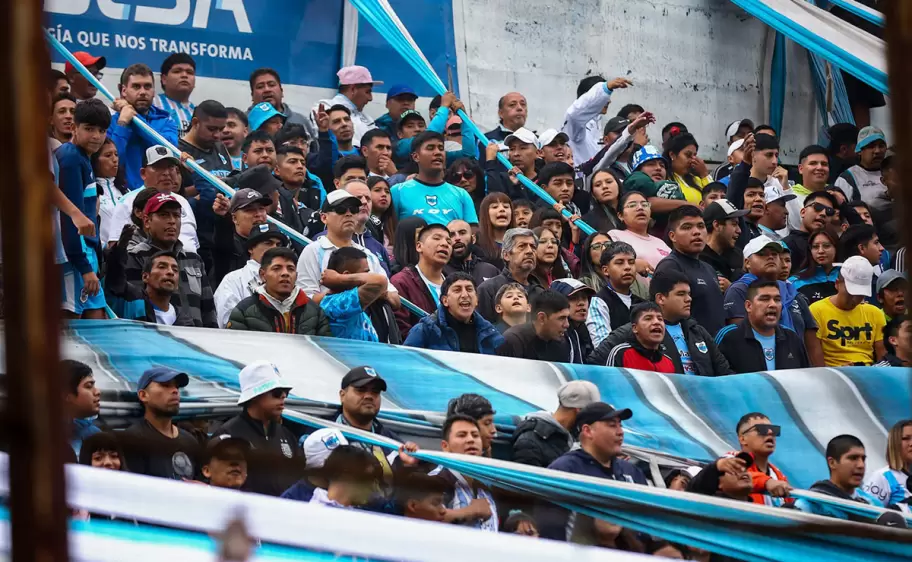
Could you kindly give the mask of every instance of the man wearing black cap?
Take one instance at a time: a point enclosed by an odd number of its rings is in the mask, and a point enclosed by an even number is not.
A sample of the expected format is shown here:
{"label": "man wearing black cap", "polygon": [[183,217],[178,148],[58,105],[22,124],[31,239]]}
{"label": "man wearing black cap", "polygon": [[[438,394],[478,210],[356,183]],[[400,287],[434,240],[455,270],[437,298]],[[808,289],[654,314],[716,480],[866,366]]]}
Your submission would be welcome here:
{"label": "man wearing black cap", "polygon": [[172,420],[178,414],[180,406],[180,390],[189,384],[189,375],[166,367],[157,367],[144,371],[138,383],[138,397],[144,408],[143,418],[123,432],[123,443],[128,469],[135,473],[179,480],[192,480],[197,478],[199,471],[198,459],[199,453],[199,443],[191,434],[175,425]]}
{"label": "man wearing black cap", "polygon": [[736,249],[737,241],[741,234],[740,219],[751,211],[738,209],[726,199],[720,199],[708,205],[704,210],[703,215],[708,236],[707,243],[700,255],[700,260],[705,262],[714,268],[719,278],[720,287],[724,293],[730,284],[741,277],[743,262],[742,253]]}
{"label": "man wearing black cap", "polygon": [[[230,200],[219,193],[213,207],[216,216],[216,241],[213,249],[214,273],[213,277],[216,285],[230,272],[243,267],[247,260],[246,241],[254,224],[267,222],[267,215],[274,200],[251,188],[239,188]],[[257,171],[251,172],[256,175]]]}
{"label": "man wearing black cap", "polygon": [[208,442],[205,452],[205,458],[202,463],[202,474],[208,481],[211,486],[238,490],[242,488],[247,479],[248,468],[247,458],[252,447],[246,440],[231,437],[225,433],[214,437]]}
{"label": "man wearing black cap", "polygon": [[[583,408],[577,416],[576,422],[581,448],[566,453],[550,464],[549,469],[594,477],[647,485],[647,480],[641,470],[629,462],[620,458],[624,437],[622,421],[632,418],[631,409],[618,409],[604,402],[594,402]],[[554,540],[580,542],[598,531],[604,522],[579,515],[568,525],[568,512],[558,508],[543,509],[541,505],[537,515],[542,537]]]}
{"label": "man wearing black cap", "polygon": [[272,223],[258,223],[253,226],[247,239],[246,246],[249,258],[244,267],[228,273],[222,280],[214,294],[215,305],[217,310],[219,327],[224,328],[231,312],[240,301],[249,296],[253,295],[255,291],[262,283],[259,273],[261,260],[266,251],[276,247],[288,247],[288,237]]}

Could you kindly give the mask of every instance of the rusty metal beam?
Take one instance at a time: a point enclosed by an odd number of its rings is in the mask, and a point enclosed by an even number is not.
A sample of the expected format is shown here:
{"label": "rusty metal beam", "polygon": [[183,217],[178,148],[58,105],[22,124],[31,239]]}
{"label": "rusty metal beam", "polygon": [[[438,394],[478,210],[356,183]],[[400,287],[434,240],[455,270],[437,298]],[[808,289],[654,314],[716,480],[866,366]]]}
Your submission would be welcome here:
{"label": "rusty metal beam", "polygon": [[[891,0],[883,6],[886,18],[885,37],[887,44],[888,81],[890,90],[890,107],[892,115],[892,139],[897,151],[899,170],[903,183],[894,205],[894,210],[898,224],[912,225],[912,182],[907,178],[912,178],[912,55],[912,2],[905,0]],[[912,247],[912,227],[900,228],[900,235],[906,248]],[[907,256],[906,271],[909,271],[911,261]]]}
{"label": "rusty metal beam", "polygon": [[62,381],[58,377],[58,342],[60,297],[59,274],[55,265],[51,224],[50,190],[53,184],[49,167],[46,128],[49,112],[48,79],[50,64],[42,31],[42,0],[0,0],[0,54],[0,75],[5,77],[6,87],[0,89],[0,136],[6,140],[5,181],[0,191],[0,222],[2,234],[7,390],[7,406],[2,423],[10,454],[10,496],[12,559],[16,562],[55,562],[68,560],[65,490],[63,464],[68,443],[63,415]]}

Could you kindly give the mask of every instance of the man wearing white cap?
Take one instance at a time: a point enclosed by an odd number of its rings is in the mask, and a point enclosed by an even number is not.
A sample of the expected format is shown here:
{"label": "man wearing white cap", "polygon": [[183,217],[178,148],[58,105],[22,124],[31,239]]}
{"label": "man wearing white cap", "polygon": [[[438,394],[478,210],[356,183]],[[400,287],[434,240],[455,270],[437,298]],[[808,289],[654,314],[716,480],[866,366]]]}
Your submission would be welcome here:
{"label": "man wearing white cap", "polygon": [[819,326],[818,337],[821,341],[826,365],[831,367],[849,365],[870,365],[882,359],[885,354],[885,347],[883,341],[883,330],[885,326],[885,319],[882,311],[873,305],[866,303],[865,299],[871,297],[874,268],[864,256],[854,256],[847,259],[842,265],[836,284],[837,294],[812,304],[810,310]]}
{"label": "man wearing white cap", "polygon": [[315,116],[321,104],[326,109],[335,105],[343,105],[351,111],[351,119],[354,126],[354,136],[352,141],[355,146],[360,146],[362,135],[371,129],[376,128],[375,121],[362,112],[364,107],[373,100],[372,90],[374,86],[384,82],[374,80],[369,70],[362,66],[353,65],[342,68],[337,73],[339,80],[339,87],[338,92],[331,100],[323,100],[314,108]]}
{"label": "man wearing white cap", "polygon": [[575,440],[573,433],[579,411],[589,404],[600,401],[600,393],[597,386],[591,382],[582,380],[573,380],[562,385],[558,391],[558,408],[554,413],[542,411],[529,414],[519,425],[514,433],[512,461],[535,466],[546,467],[559,457],[569,451]]}
{"label": "man wearing white cap", "polygon": [[788,222],[789,212],[786,205],[798,197],[792,191],[784,192],[780,186],[768,185],[764,189],[764,200],[766,204],[766,209],[764,214],[757,223],[763,234],[775,241],[781,241],[784,237],[788,235]]}
{"label": "man wearing white cap", "polygon": [[[531,181],[535,182],[537,176],[536,161],[542,154],[539,139],[531,130],[522,127],[506,136],[504,143],[508,150],[508,158],[514,169],[521,173]],[[515,176],[504,171],[502,166],[497,159],[497,151],[489,149],[486,154],[485,172],[487,180],[488,192],[503,192],[508,194],[513,200],[525,197],[524,191],[520,184],[514,180]]]}
{"label": "man wearing white cap", "polygon": [[712,175],[713,181],[719,181],[727,185],[728,181],[722,181],[731,174],[732,169],[740,163],[740,156],[736,161],[732,162],[732,155],[742,147],[744,138],[754,130],[754,123],[749,119],[743,119],[732,122],[726,127],[725,134],[726,141],[728,145],[728,162],[719,166],[713,171]]}
{"label": "man wearing white cap", "polygon": [[300,480],[282,493],[281,498],[306,502],[310,501],[316,488],[326,489],[328,484],[323,475],[318,471],[323,467],[331,452],[340,446],[349,445],[349,440],[336,428],[322,428],[308,435],[302,439],[302,444],[308,475]]}
{"label": "man wearing white cap", "polygon": [[269,495],[278,496],[297,480],[295,465],[290,461],[300,456],[295,435],[281,424],[285,401],[292,387],[283,378],[277,367],[268,361],[258,361],[246,366],[239,373],[240,394],[237,404],[243,407],[243,412],[224,423],[213,435],[227,435],[248,441],[255,452],[248,461],[249,475],[242,490]]}
{"label": "man wearing white cap", "polygon": [[716,180],[728,187],[731,177],[730,176],[731,171],[742,162],[744,154],[743,149],[744,139],[738,139],[729,146],[727,152],[727,164],[722,165],[713,172],[713,177],[720,175],[721,177]]}

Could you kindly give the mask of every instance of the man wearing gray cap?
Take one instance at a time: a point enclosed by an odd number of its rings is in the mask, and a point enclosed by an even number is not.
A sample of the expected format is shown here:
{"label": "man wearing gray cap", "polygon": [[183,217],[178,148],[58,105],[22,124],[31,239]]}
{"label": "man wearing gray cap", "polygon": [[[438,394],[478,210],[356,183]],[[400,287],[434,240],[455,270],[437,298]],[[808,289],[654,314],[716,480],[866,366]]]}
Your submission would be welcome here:
{"label": "man wearing gray cap", "polygon": [[575,440],[573,433],[579,411],[591,403],[600,401],[600,394],[596,385],[591,382],[582,380],[575,380],[564,384],[558,391],[559,406],[553,414],[547,411],[536,412],[528,415],[519,425],[514,434],[512,461],[533,466],[546,467],[559,457],[569,451]]}

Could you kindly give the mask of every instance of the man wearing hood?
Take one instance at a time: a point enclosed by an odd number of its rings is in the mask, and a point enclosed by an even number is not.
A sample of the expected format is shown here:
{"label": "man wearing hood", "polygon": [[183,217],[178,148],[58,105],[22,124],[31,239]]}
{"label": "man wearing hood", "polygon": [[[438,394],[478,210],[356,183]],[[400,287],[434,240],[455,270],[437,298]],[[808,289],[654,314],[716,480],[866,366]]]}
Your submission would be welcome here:
{"label": "man wearing hood", "polygon": [[662,373],[675,373],[675,366],[669,357],[662,352],[662,344],[665,338],[665,324],[660,307],[654,303],[645,302],[634,305],[631,310],[631,321],[632,329],[627,341],[615,347],[608,356],[607,365],[620,368],[637,369]]}
{"label": "man wearing hood", "polygon": [[513,454],[511,461],[534,466],[546,467],[570,450],[575,440],[577,418],[581,410],[590,404],[600,401],[600,394],[597,386],[591,382],[582,380],[575,380],[563,384],[557,392],[558,406],[555,412],[542,411],[529,414],[517,427],[513,435]]}
{"label": "man wearing hood", "polygon": [[500,271],[493,265],[477,257],[480,252],[475,245],[476,237],[469,223],[461,219],[454,219],[447,224],[452,242],[452,254],[449,262],[444,269],[444,275],[448,276],[457,272],[464,272],[472,276],[475,282],[476,286],[498,275]]}
{"label": "man wearing hood", "polygon": [[[844,500],[855,501],[863,504],[877,506],[881,505],[877,498],[862,489],[866,466],[866,454],[864,445],[858,438],[852,435],[843,434],[833,438],[828,443],[825,454],[830,475],[829,479],[816,482],[809,489],[814,492]],[[869,518],[861,518],[834,506],[810,501],[802,498],[795,501],[795,508],[803,512],[843,519],[871,522]]]}

